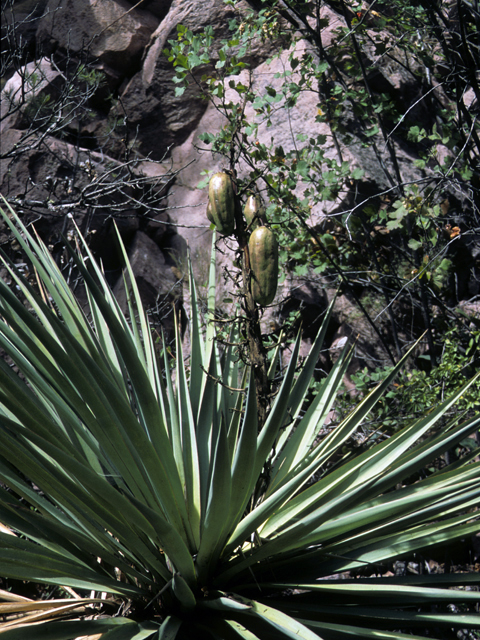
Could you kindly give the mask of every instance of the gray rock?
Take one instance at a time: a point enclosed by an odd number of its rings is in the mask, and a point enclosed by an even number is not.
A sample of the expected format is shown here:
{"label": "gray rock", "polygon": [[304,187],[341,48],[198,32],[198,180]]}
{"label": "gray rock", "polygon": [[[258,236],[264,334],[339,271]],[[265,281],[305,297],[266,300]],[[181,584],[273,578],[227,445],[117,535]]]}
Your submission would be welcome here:
{"label": "gray rock", "polygon": [[[122,235],[128,241],[139,227],[139,211],[131,189],[125,181],[122,189],[112,187],[113,180],[121,181],[122,163],[103,154],[83,149],[49,136],[43,138],[41,146],[36,146],[33,139],[25,138],[25,132],[10,128],[2,137],[2,149],[7,153],[17,145],[25,150],[0,161],[0,191],[17,201],[16,208],[30,219],[36,218],[36,228],[48,244],[55,244],[71,227],[71,216],[76,221],[83,233],[87,234],[103,260],[107,260],[108,246],[105,240],[109,233],[111,222],[115,219]],[[140,169],[131,167],[131,174],[142,175]],[[117,166],[119,174],[117,179],[113,174]],[[126,175],[123,168],[123,175],[131,180],[131,175]],[[33,216],[28,213],[32,208],[35,212]],[[28,140],[33,144],[28,148]]]}
{"label": "gray rock", "polygon": [[22,61],[41,54],[41,50],[35,50],[36,33],[38,20],[43,13],[48,0],[3,0],[1,10],[2,64],[2,72],[7,71],[6,78],[15,70],[17,61],[16,53],[21,52]]}
{"label": "gray rock", "polygon": [[[177,37],[177,26],[181,24],[197,33],[209,25],[213,26],[217,41],[229,36],[228,22],[234,15],[232,9],[225,6],[223,0],[206,0],[200,3],[189,0],[173,0],[168,13],[155,30],[146,49],[142,69],[128,83],[121,96],[122,106],[129,115],[129,126],[136,132],[140,151],[146,155],[150,153],[153,158],[161,159],[172,145],[182,145],[197,127],[209,104],[201,98],[202,92],[200,77],[213,69],[213,65],[200,67],[195,70],[194,77],[181,96],[175,96],[175,90],[178,85],[173,82],[174,71],[172,65],[163,53],[168,41]],[[272,53],[272,44],[259,41],[250,48],[248,59],[253,66],[266,59]],[[240,2],[237,8],[241,11],[247,11],[247,2]],[[212,50],[212,60],[215,61],[215,44]]]}
{"label": "gray rock", "polygon": [[[160,20],[164,18],[168,12],[172,3],[172,0],[144,0],[141,6],[142,10],[148,11]],[[133,7],[136,3],[137,5],[137,0],[128,0]]]}
{"label": "gray rock", "polygon": [[76,53],[87,50],[91,56],[98,59],[115,69],[121,69],[126,74],[132,68],[158,25],[158,19],[147,11],[135,9],[125,0],[103,0],[99,2],[92,0],[49,0],[44,15],[40,20],[37,32],[37,40],[71,53]]}
{"label": "gray rock", "polygon": [[5,84],[1,93],[0,133],[10,128],[26,128],[32,120],[37,122],[36,127],[41,126],[41,121],[49,119],[49,106],[58,96],[61,91],[64,81],[61,72],[53,66],[50,60],[46,58],[41,58],[24,66],[13,74]]}

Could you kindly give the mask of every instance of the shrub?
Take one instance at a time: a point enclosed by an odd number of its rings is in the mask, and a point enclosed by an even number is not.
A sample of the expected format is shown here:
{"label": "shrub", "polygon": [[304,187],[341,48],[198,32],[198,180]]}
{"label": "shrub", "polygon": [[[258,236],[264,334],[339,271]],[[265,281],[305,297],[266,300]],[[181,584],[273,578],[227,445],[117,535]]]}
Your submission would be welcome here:
{"label": "shrub", "polygon": [[[400,373],[395,382],[372,411],[369,417],[369,431],[388,433],[423,415],[439,402],[456,391],[478,370],[480,358],[480,332],[477,328],[479,321],[471,317],[471,328],[466,328],[461,324],[445,331],[441,356],[438,366],[427,372],[430,359],[428,354],[417,358],[416,367],[409,371],[405,370]],[[352,393],[346,392],[336,407],[339,416],[349,413],[354,405],[366,395],[372,387],[385,377],[392,368],[388,367],[369,372],[366,368],[352,375],[352,382],[356,385]],[[458,402],[443,417],[437,424],[437,429],[443,427],[448,421],[460,413],[470,416],[474,415],[480,405],[480,381],[476,381],[460,398]],[[461,445],[470,449],[476,443],[468,437]]]}

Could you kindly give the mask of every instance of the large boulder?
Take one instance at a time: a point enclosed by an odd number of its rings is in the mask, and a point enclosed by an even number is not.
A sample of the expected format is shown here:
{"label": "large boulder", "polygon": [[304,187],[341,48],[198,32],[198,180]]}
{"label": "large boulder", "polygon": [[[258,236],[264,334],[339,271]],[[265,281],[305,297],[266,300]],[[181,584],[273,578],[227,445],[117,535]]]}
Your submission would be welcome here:
{"label": "large boulder", "polygon": [[47,126],[50,116],[50,106],[58,97],[64,84],[64,80],[60,71],[53,67],[51,60],[43,58],[31,62],[22,67],[13,74],[5,84],[1,93],[0,134],[8,129],[23,128],[31,126],[37,129],[43,125]]}
{"label": "large boulder", "polygon": [[[201,3],[182,0],[174,0],[167,14],[152,35],[145,53],[141,70],[130,79],[121,96],[121,109],[128,113],[129,126],[135,133],[140,152],[150,154],[154,158],[161,159],[171,147],[183,144],[197,127],[207,108],[207,102],[201,98],[203,90],[200,81],[201,75],[212,71],[220,41],[230,35],[228,23],[235,15],[232,8],[225,5],[224,0],[206,0]],[[174,73],[172,65],[163,53],[168,44],[169,40],[176,39],[178,25],[183,25],[195,33],[199,33],[208,26],[213,26],[215,39],[212,51],[212,64],[196,68],[194,75],[181,96],[177,95],[175,89],[179,86],[173,81]],[[271,43],[258,40],[249,50],[248,59],[254,66],[265,59],[273,52]],[[242,1],[236,7],[237,11],[245,12],[249,9],[247,3]]]}
{"label": "large boulder", "polygon": [[1,4],[1,28],[0,26],[2,53],[2,77],[0,81],[0,87],[3,88],[3,84],[16,69],[19,57],[24,62],[43,54],[36,46],[36,33],[38,20],[42,15],[48,0],[13,0],[9,2],[4,0]]}
{"label": "large boulder", "polygon": [[44,14],[40,20],[37,31],[37,41],[47,44],[52,51],[58,48],[71,54],[86,52],[114,69],[120,69],[126,74],[138,64],[144,48],[158,25],[158,20],[152,13],[133,7],[125,0],[49,0]]}
{"label": "large boulder", "polygon": [[6,152],[11,149],[11,156],[0,160],[0,191],[16,202],[17,209],[23,212],[28,220],[34,219],[37,229],[48,245],[55,246],[72,227],[72,219],[88,237],[90,242],[108,270],[119,269],[120,259],[111,232],[114,221],[126,243],[130,242],[137,230],[142,229],[153,238],[163,248],[169,248],[175,231],[171,225],[168,213],[161,204],[167,186],[172,179],[171,174],[159,164],[146,160],[127,164],[101,153],[81,148],[49,136],[43,137],[40,147],[34,144],[17,154],[13,153],[16,146],[26,145],[25,132],[10,128],[1,139]]}

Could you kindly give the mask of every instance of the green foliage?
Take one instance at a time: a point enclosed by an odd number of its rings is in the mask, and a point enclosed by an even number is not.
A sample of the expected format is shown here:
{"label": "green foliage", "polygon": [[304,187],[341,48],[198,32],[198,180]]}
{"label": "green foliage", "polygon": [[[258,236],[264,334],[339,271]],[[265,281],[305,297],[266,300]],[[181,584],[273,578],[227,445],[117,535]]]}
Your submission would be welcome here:
{"label": "green foliage", "polygon": [[[181,91],[193,79],[201,84],[204,94],[228,120],[221,132],[202,134],[202,140],[213,152],[224,156],[232,169],[243,162],[237,185],[242,198],[255,183],[266,203],[266,216],[279,241],[282,278],[289,273],[302,277],[325,278],[352,291],[366,288],[388,307],[392,298],[422,309],[421,329],[429,329],[432,302],[451,305],[454,243],[463,233],[467,237],[478,225],[478,185],[472,185],[480,155],[479,122],[465,107],[464,96],[472,87],[478,101],[478,87],[471,73],[472,59],[478,60],[478,51],[461,33],[474,33],[476,16],[463,2],[458,25],[442,5],[380,0],[366,10],[362,3],[340,2],[333,7],[343,18],[325,50],[321,31],[329,25],[320,2],[262,0],[259,11],[248,14],[239,10],[231,23],[232,39],[215,43],[210,30],[195,34],[180,26],[178,40],[171,40],[165,52],[177,70],[176,81]],[[272,79],[254,84],[254,73],[249,66],[249,52],[257,40],[268,40],[282,68]],[[408,80],[428,87],[419,99],[406,108],[403,91],[376,85],[380,67],[388,63]],[[352,166],[344,159],[351,151],[355,158],[359,144],[370,151],[386,184],[376,195],[364,190],[362,168]],[[316,96],[316,111],[312,116],[320,130],[307,135],[296,129],[296,108],[306,94]],[[267,132],[280,110],[292,124],[291,148],[282,148]],[[399,152],[416,152],[419,179],[414,185],[402,174]],[[340,203],[331,220],[317,224],[312,222],[327,201]],[[449,207],[453,193],[462,193],[465,202],[459,227]],[[406,331],[390,313],[393,336]],[[235,1],[226,3],[237,11]]]}
{"label": "green foliage", "polygon": [[215,340],[214,313],[215,289],[215,237],[212,247],[206,332],[204,336],[191,272],[190,362],[187,370],[178,329],[173,369],[166,349],[162,369],[124,248],[128,320],[123,316],[98,265],[80,234],[76,237],[86,257],[71,250],[86,287],[88,316],[73,296],[51,255],[10,210],[2,216],[35,269],[38,290],[4,257],[3,264],[13,287],[0,280],[0,345],[14,362],[15,369],[0,359],[0,571],[8,588],[18,580],[49,585],[63,598],[28,603],[28,610],[43,609],[42,618],[14,618],[26,609],[24,600],[9,592],[10,619],[0,625],[5,640],[21,640],[30,632],[34,637],[62,640],[95,633],[103,639],[224,638],[301,638],[305,640],[386,637],[402,640],[413,627],[419,640],[431,636],[430,629],[479,629],[478,616],[472,611],[480,600],[478,591],[449,588],[479,584],[477,574],[394,577],[387,569],[397,558],[468,536],[478,530],[479,469],[478,448],[460,462],[429,474],[411,486],[406,480],[480,427],[479,413],[465,421],[453,420],[438,434],[434,427],[478,381],[480,374],[419,419],[356,456],[343,456],[343,450],[404,365],[405,358],[334,429],[325,425],[351,356],[345,349],[305,410],[306,399],[327,328],[330,309],[307,358],[297,370],[300,335],[264,426],[259,429],[253,376],[236,357],[231,346],[221,352]]}
{"label": "green foliage", "polygon": [[[417,368],[425,361],[425,367],[400,372],[397,380],[371,413],[368,422],[368,430],[372,433],[378,432],[389,433],[395,431],[429,411],[450,394],[455,393],[480,366],[480,328],[477,320],[477,328],[469,330],[460,325],[446,330],[443,336],[443,347],[438,366],[430,370],[430,359],[428,355],[417,358]],[[392,371],[389,367],[370,372],[366,368],[352,375],[352,381],[355,385],[354,391],[343,395],[337,407],[340,416],[349,412],[354,405],[366,395],[372,387],[387,376]],[[457,415],[474,415],[480,408],[480,383],[476,382],[459,399],[454,409],[444,415],[439,427]],[[460,445],[470,449],[475,445],[474,440],[466,439]]]}

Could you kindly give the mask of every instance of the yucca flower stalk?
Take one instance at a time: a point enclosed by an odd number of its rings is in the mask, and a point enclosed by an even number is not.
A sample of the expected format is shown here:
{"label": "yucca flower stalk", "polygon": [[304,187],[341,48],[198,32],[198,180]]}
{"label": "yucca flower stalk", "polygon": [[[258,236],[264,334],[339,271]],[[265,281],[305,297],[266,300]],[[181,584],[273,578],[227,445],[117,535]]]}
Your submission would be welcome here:
{"label": "yucca flower stalk", "polygon": [[358,455],[344,455],[344,447],[403,365],[403,361],[342,423],[328,431],[323,428],[350,359],[346,348],[306,409],[305,403],[329,319],[329,312],[306,360],[298,371],[299,335],[264,427],[259,432],[253,374],[236,358],[234,346],[221,351],[215,340],[215,251],[213,243],[205,333],[190,268],[190,358],[186,367],[177,328],[173,377],[166,348],[161,362],[123,245],[129,317],[125,318],[86,243],[78,233],[79,250],[71,252],[88,292],[88,311],[81,308],[44,244],[25,227],[6,202],[3,218],[33,266],[38,284],[34,288],[5,256],[2,260],[14,287],[0,280],[0,346],[16,366],[0,359],[0,574],[9,586],[17,580],[50,586],[51,599],[31,600],[11,591],[2,593],[0,632],[6,640],[94,638],[98,640],[269,639],[425,638],[422,630],[480,629],[476,608],[480,599],[478,574],[367,577],[386,573],[389,563],[422,550],[470,536],[479,530],[477,505],[480,493],[478,451],[415,482],[405,483],[436,458],[479,428],[480,417],[452,421],[440,434],[432,430],[437,420],[457,401],[468,385],[416,422]]}

